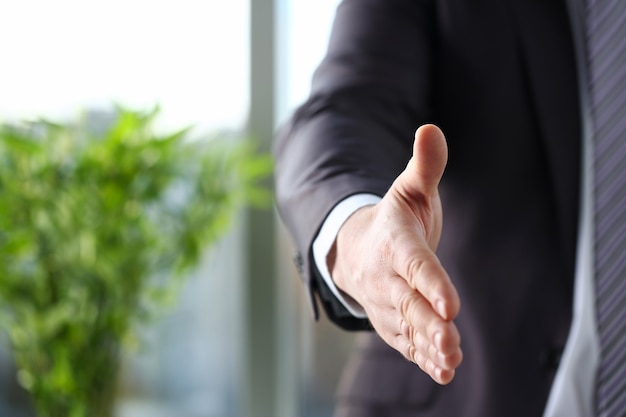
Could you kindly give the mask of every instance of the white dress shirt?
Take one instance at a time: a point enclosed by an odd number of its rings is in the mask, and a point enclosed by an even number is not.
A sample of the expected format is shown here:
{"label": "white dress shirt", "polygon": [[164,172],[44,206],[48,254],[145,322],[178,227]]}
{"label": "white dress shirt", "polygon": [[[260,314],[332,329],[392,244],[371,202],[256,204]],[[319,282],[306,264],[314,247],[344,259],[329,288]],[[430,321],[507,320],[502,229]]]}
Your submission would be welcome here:
{"label": "white dress shirt", "polygon": [[579,230],[572,324],[562,359],[555,378],[545,412],[543,417],[590,417],[594,415],[595,403],[595,378],[600,357],[599,340],[596,323],[593,239],[594,233],[593,210],[593,175],[594,171],[593,162],[592,123],[589,107],[589,95],[584,37],[584,2],[580,0],[567,0],[573,30],[579,78],[579,88],[581,107],[583,140],[582,149],[582,175]]}

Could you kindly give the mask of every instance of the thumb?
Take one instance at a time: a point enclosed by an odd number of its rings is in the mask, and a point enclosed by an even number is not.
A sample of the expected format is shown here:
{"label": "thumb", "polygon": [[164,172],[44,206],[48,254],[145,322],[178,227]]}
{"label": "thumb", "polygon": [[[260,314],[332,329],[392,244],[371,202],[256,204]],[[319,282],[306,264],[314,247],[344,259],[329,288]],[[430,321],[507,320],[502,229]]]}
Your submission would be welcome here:
{"label": "thumb", "polygon": [[400,185],[406,194],[410,196],[418,194],[426,195],[426,196],[435,194],[440,181],[444,172],[448,157],[448,149],[444,134],[436,125],[428,124],[418,128],[415,134],[415,139],[413,149],[413,156],[409,162],[405,170],[399,177]]}

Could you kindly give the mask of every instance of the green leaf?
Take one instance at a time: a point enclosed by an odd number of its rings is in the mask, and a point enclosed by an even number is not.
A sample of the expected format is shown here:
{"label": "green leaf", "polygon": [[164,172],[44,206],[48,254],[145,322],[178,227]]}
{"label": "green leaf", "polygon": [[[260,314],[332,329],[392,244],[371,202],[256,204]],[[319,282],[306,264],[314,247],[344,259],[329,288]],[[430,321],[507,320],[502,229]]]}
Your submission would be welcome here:
{"label": "green leaf", "polygon": [[156,133],[153,127],[159,113],[158,105],[147,111],[134,110],[117,105],[113,122],[107,129],[93,130],[87,117],[63,123],[44,119],[12,125],[0,125],[0,260],[4,266],[0,274],[0,323],[10,336],[20,382],[31,393],[40,417],[82,417],[106,403],[106,382],[113,384],[119,347],[124,341],[137,340],[135,331],[140,324],[159,315],[175,302],[186,273],[197,264],[204,252],[227,230],[233,215],[246,205],[266,208],[271,206],[271,192],[267,182],[272,169],[271,157],[259,152],[253,141],[241,138],[189,138],[190,128]]}

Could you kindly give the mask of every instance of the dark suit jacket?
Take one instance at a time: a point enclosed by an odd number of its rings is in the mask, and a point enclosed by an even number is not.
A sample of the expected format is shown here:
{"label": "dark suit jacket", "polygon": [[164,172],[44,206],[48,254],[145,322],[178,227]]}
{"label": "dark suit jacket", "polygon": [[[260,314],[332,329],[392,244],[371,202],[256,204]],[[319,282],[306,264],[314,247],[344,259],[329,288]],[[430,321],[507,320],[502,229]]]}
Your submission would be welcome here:
{"label": "dark suit jacket", "polygon": [[438,254],[460,294],[462,306],[458,321],[465,358],[452,384],[441,388],[371,333],[362,340],[348,369],[339,397],[339,416],[428,416],[525,417],[541,416],[570,327],[579,199],[580,114],[574,47],[566,5],[562,0],[345,0],[338,10],[328,53],[315,75],[311,96],[281,131],[276,142],[276,178],[278,207],[298,249],[302,277],[313,299],[316,293],[330,319],[346,329],[367,329],[367,322],[353,319],[329,293],[311,261],[311,243],[328,212],[344,197],[363,192],[383,195],[409,159],[415,128],[426,122],[438,124],[447,136],[450,158],[440,189],[444,211],[444,227]]}

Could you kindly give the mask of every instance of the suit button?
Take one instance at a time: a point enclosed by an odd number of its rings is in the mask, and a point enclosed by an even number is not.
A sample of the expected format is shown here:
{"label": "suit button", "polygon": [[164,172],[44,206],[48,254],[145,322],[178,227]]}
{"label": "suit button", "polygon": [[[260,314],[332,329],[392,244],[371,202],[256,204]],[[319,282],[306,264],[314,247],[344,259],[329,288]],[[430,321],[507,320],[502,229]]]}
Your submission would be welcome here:
{"label": "suit button", "polygon": [[563,352],[563,348],[559,347],[555,347],[551,348],[544,349],[540,354],[540,365],[545,369],[549,371],[556,371],[559,366]]}

